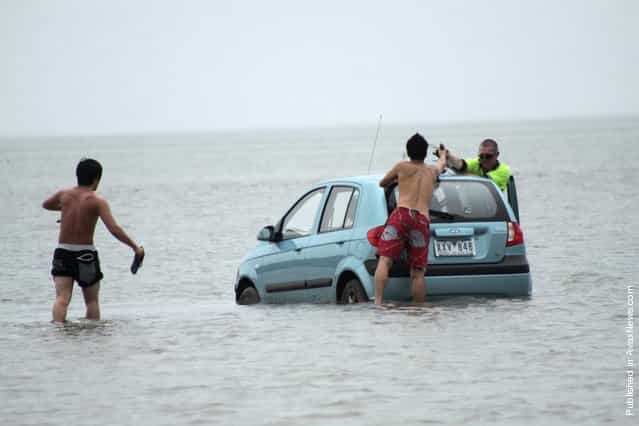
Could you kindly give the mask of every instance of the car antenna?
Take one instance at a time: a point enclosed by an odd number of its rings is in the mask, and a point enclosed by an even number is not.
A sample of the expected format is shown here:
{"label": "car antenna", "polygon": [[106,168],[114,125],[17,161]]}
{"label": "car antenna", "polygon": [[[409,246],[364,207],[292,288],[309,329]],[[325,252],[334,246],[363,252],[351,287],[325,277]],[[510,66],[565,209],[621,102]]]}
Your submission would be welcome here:
{"label": "car antenna", "polygon": [[377,142],[380,130],[382,118],[382,114],[380,114],[379,117],[378,121],[376,134],[369,162],[367,174],[370,174],[370,170],[371,168]]}

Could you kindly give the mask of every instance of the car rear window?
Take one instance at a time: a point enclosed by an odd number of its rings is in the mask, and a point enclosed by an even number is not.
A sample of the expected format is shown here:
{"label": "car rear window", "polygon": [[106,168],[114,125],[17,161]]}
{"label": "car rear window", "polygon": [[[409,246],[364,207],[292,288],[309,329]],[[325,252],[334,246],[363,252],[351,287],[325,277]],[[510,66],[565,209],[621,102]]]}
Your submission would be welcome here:
{"label": "car rear window", "polygon": [[[489,182],[462,180],[442,180],[437,185],[432,197],[430,207],[431,211],[437,211],[447,213],[454,216],[454,219],[442,217],[436,214],[431,213],[431,223],[461,222],[506,221],[507,215],[505,207],[494,186]],[[388,198],[390,212],[394,208],[399,195],[397,186]]]}

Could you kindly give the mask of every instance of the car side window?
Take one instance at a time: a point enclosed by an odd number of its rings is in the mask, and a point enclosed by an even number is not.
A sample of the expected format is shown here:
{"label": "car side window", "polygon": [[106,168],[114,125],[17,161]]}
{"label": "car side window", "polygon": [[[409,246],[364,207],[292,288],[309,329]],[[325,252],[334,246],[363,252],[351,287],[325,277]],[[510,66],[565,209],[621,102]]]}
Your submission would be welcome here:
{"label": "car side window", "polygon": [[282,227],[282,235],[283,239],[288,239],[311,235],[314,222],[325,188],[320,188],[307,194],[299,200],[289,212],[285,218]]}
{"label": "car side window", "polygon": [[349,205],[347,210],[346,217],[344,223],[344,228],[348,229],[353,227],[354,224],[356,211],[359,198],[359,190],[354,188]]}
{"label": "car side window", "polygon": [[353,227],[359,192],[356,188],[343,186],[334,186],[331,190],[322,218],[320,228],[320,232],[328,232],[343,229],[348,229]]}

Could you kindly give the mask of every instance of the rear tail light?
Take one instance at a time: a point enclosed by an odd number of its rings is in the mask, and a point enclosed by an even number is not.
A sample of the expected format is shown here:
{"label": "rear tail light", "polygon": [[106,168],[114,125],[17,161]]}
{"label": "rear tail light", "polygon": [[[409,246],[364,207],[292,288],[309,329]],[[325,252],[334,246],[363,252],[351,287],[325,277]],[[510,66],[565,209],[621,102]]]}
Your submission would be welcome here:
{"label": "rear tail light", "polygon": [[524,243],[524,238],[523,233],[518,223],[514,222],[508,222],[508,236],[506,244],[507,247],[513,246]]}

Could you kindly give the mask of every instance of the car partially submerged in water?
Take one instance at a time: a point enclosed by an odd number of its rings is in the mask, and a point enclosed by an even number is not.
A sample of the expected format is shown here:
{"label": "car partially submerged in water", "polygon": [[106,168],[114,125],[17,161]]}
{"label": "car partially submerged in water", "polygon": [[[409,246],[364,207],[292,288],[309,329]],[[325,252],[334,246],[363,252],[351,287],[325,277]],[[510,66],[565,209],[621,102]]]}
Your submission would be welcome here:
{"label": "car partially submerged in water", "polygon": [[[367,239],[367,231],[384,223],[394,208],[398,195],[396,186],[384,189],[379,186],[380,176],[363,176],[324,181],[313,186],[292,205],[275,225],[264,227],[258,234],[259,243],[245,255],[238,269],[235,285],[236,302],[241,304],[307,302],[332,303],[353,303],[370,301],[374,296],[374,273],[377,265],[376,250]],[[523,235],[519,222],[515,184],[512,176],[505,194],[490,180],[482,177],[444,174],[440,176],[431,203],[431,219],[428,264],[426,272],[426,300],[432,296],[473,295],[524,297],[531,295],[532,284]],[[383,300],[410,301],[412,297],[408,265],[404,256],[392,266]]]}

